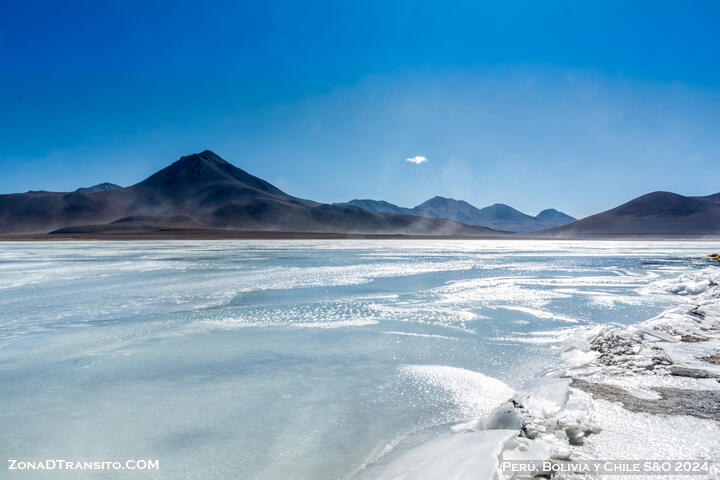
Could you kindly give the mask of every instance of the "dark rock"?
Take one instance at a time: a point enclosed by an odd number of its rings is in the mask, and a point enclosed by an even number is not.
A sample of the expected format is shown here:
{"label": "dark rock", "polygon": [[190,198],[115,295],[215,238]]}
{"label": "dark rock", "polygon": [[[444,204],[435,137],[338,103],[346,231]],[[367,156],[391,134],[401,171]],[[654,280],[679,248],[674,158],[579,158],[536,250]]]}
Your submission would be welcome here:
{"label": "dark rock", "polygon": [[651,388],[660,395],[661,399],[642,399],[634,396],[622,388],[611,385],[593,383],[581,379],[573,378],[571,386],[589,393],[594,397],[621,404],[628,410],[638,412],[669,415],[687,415],[716,420],[720,420],[720,390],[689,390],[673,388]]}
{"label": "dark rock", "polygon": [[720,378],[720,375],[714,374],[714,373],[699,369],[688,368],[684,367],[673,366],[669,368],[669,373],[674,376],[677,376],[693,378]]}
{"label": "dark rock", "polygon": [[705,361],[705,362],[716,365],[720,365],[720,351],[711,355],[702,357],[699,357],[699,360]]}
{"label": "dark rock", "polygon": [[701,336],[695,335],[690,335],[686,334],[681,336],[680,339],[683,342],[691,343],[695,343],[707,341],[709,340],[709,338]]}

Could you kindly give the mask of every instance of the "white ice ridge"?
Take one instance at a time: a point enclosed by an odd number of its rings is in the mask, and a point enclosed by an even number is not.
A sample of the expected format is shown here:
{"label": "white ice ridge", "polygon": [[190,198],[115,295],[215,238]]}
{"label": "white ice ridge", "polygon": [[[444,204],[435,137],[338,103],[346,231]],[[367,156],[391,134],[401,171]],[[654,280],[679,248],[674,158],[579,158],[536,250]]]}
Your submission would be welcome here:
{"label": "white ice ridge", "polygon": [[466,417],[473,419],[438,436],[396,455],[392,455],[382,458],[363,471],[357,478],[379,480],[437,480],[454,479],[461,480],[494,479],[498,478],[499,457],[507,443],[520,433],[521,418],[512,406],[508,409],[502,405],[512,397],[514,390],[500,380],[466,369],[440,365],[406,365],[399,368],[400,374],[419,384],[443,390],[461,409]]}
{"label": "white ice ridge", "polygon": [[367,470],[358,478],[378,480],[444,480],[448,479],[461,480],[497,479],[499,456],[507,443],[517,436],[517,430],[487,430],[475,432],[465,432],[457,434],[443,434],[406,452],[387,464],[377,463]]}
{"label": "white ice ridge", "polygon": [[400,368],[400,373],[416,381],[445,390],[455,404],[461,407],[466,417],[473,420],[483,418],[492,412],[497,406],[506,401],[513,395],[513,389],[501,381],[478,372],[456,367],[437,365],[405,365]]}

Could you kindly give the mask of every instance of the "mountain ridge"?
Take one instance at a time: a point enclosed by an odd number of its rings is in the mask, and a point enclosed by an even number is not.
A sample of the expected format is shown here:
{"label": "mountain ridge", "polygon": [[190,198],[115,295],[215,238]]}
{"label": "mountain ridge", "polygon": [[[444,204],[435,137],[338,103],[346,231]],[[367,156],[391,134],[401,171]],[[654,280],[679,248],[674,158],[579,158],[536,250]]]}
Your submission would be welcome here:
{"label": "mountain ridge", "polygon": [[535,231],[539,226],[562,222],[573,218],[555,209],[545,209],[533,217],[500,203],[479,209],[464,201],[436,196],[411,209],[376,200],[355,200],[342,204],[325,204],[292,196],[269,183],[231,164],[213,152],[207,150],[184,157],[129,187],[105,183],[68,192],[31,191],[0,196],[0,236],[60,234],[71,235],[97,235],[123,234],[130,237],[139,232],[154,232],[166,237],[188,235],[212,236],[208,232],[223,232],[223,239],[232,237],[231,232],[251,232],[282,233],[286,239],[292,231],[298,234],[367,235],[500,237],[511,238],[506,233],[516,231],[521,237],[544,238],[630,236],[695,236],[720,235],[720,193],[702,196],[687,196],[665,191],[649,192],[609,210],[569,223]]}
{"label": "mountain ridge", "polygon": [[498,203],[479,209],[465,201],[440,196],[436,196],[412,208],[405,208],[380,200],[361,200],[357,199],[344,203],[344,205],[352,205],[372,211],[403,213],[431,218],[446,218],[470,225],[485,227],[500,231],[523,233],[538,231],[575,221],[576,219],[555,209],[548,209],[544,210],[534,217],[523,213],[505,204]]}
{"label": "mountain ridge", "polygon": [[88,187],[81,187],[75,190],[75,192],[82,193],[104,191],[108,191],[123,188],[122,186],[108,182],[104,182]]}

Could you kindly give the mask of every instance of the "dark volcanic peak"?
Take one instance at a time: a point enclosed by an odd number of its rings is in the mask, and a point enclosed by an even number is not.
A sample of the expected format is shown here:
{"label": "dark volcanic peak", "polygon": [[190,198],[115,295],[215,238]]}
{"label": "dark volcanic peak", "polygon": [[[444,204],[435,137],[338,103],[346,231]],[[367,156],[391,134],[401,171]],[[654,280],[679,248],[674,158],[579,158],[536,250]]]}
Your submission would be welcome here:
{"label": "dark volcanic peak", "polygon": [[200,153],[182,157],[171,165],[163,169],[136,185],[155,189],[184,187],[185,188],[194,188],[202,186],[226,184],[237,185],[256,190],[270,195],[287,197],[286,194],[269,183],[234,166],[210,150],[206,150]]}
{"label": "dark volcanic peak", "polygon": [[107,182],[105,182],[89,187],[82,187],[77,189],[76,192],[83,193],[93,192],[108,191],[124,188],[119,185]]}

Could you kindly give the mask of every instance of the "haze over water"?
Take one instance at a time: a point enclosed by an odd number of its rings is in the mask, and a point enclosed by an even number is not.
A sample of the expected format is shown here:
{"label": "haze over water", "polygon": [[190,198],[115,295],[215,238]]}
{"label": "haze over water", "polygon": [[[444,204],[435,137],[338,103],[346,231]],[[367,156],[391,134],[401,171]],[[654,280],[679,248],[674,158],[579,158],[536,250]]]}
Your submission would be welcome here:
{"label": "haze over water", "polygon": [[[681,248],[665,242],[456,241],[325,241],[93,242],[3,243],[0,253],[0,458],[95,460],[159,458],[161,471],[149,473],[147,478],[347,479],[472,416],[483,407],[483,373],[516,387],[557,363],[551,347],[597,323],[636,323],[657,314],[678,300],[642,291],[653,282],[700,266],[712,244],[685,242]],[[46,478],[94,478],[95,473],[51,472]],[[102,472],[103,478],[130,478],[121,472]]]}

